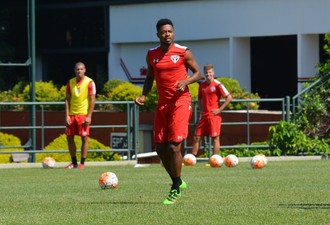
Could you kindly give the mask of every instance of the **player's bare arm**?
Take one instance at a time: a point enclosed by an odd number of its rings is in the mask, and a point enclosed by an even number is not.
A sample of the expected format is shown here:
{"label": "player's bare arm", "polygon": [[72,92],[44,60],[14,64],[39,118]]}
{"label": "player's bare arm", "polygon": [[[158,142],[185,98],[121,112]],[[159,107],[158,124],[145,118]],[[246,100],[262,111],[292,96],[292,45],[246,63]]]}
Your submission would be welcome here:
{"label": "player's bare arm", "polygon": [[89,98],[89,102],[90,102],[87,116],[85,120],[85,125],[90,125],[92,120],[92,115],[95,105],[95,95],[93,94],[94,95],[90,95]]}
{"label": "player's bare arm", "polygon": [[146,96],[150,91],[152,87],[154,80],[154,73],[153,69],[148,60],[149,59],[146,59],[147,63],[147,73],[143,88],[142,95],[140,96],[135,99],[135,103],[141,106],[142,104],[143,106],[146,99]]}
{"label": "player's bare arm", "polygon": [[220,114],[227,106],[232,100],[232,97],[230,93],[226,98],[225,102],[221,105],[219,109],[216,109],[212,110],[213,114]]}
{"label": "player's bare arm", "polygon": [[185,54],[185,60],[187,68],[193,73],[189,78],[182,81],[178,81],[176,85],[177,86],[177,90],[184,90],[186,86],[190,84],[200,80],[202,77],[201,72],[199,66],[196,61],[194,57],[192,52],[188,49]]}
{"label": "player's bare arm", "polygon": [[70,103],[71,95],[67,94],[66,93],[65,106],[65,110],[66,114],[65,123],[66,125],[70,125],[71,124],[71,120],[69,115],[70,107]]}

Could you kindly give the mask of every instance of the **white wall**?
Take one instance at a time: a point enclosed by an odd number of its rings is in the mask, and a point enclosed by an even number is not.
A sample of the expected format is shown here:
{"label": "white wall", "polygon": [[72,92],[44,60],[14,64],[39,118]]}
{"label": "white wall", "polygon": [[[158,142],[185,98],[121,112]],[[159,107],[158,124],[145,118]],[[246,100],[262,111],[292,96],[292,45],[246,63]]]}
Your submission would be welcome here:
{"label": "white wall", "polygon": [[[110,6],[110,33],[109,78],[122,78],[126,76],[119,64],[119,57],[125,58],[127,66],[134,76],[139,76],[139,68],[145,65],[145,56],[147,49],[156,46],[158,42],[155,25],[158,19],[165,17],[172,19],[175,27],[175,41],[191,48],[201,68],[205,63],[211,63],[215,65],[217,74],[235,77],[245,88],[250,89],[250,74],[249,37],[285,35],[309,35],[315,34],[314,39],[318,34],[328,32],[330,28],[329,22],[330,18],[330,0],[206,0],[204,1],[193,1]],[[314,76],[315,62],[318,62],[318,56],[314,53],[318,51],[315,41],[306,41],[304,36],[298,44],[298,50],[302,64],[306,59],[309,63],[299,66],[299,74]],[[310,52],[311,57],[306,58],[302,57]]]}

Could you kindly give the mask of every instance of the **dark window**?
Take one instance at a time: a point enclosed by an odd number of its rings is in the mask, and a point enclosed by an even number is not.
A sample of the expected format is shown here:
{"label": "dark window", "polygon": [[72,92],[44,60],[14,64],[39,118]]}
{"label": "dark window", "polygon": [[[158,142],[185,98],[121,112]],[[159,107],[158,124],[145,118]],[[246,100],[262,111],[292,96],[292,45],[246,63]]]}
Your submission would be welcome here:
{"label": "dark window", "polygon": [[40,49],[75,48],[84,48],[105,47],[105,26],[104,7],[89,7],[87,8],[74,8],[50,10],[42,10],[37,12],[37,29],[42,32],[37,32],[37,47]]}

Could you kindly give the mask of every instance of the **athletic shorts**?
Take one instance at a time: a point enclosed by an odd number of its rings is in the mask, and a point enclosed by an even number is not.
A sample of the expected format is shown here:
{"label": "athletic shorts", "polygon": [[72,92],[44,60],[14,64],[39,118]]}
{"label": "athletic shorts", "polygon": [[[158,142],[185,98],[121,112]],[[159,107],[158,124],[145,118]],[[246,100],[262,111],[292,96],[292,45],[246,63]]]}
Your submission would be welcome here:
{"label": "athletic shorts", "polygon": [[157,105],[155,113],[154,124],[154,143],[175,142],[182,142],[186,137],[187,139],[189,122],[192,112],[191,101],[187,100],[179,100],[174,103],[161,105]]}
{"label": "athletic shorts", "polygon": [[71,125],[67,126],[66,129],[66,135],[69,136],[75,135],[84,136],[89,136],[90,132],[90,128],[89,126],[85,126],[84,123],[87,116],[85,115],[70,115],[71,123]]}
{"label": "athletic shorts", "polygon": [[220,116],[203,116],[199,121],[196,128],[195,133],[196,136],[209,136],[214,137],[219,136],[221,131],[221,127],[222,117]]}

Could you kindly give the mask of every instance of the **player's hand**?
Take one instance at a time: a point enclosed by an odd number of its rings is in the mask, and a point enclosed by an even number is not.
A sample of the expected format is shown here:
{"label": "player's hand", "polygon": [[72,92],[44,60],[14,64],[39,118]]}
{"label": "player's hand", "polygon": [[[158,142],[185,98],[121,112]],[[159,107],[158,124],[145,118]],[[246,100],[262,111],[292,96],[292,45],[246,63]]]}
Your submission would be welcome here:
{"label": "player's hand", "polygon": [[178,81],[173,85],[176,87],[176,91],[181,92],[183,92],[185,90],[186,86],[186,84],[182,81]]}
{"label": "player's hand", "polygon": [[86,117],[86,118],[83,125],[86,127],[90,125],[91,123],[91,118],[90,117]]}
{"label": "player's hand", "polygon": [[70,117],[66,117],[65,124],[67,126],[71,125],[71,121]]}
{"label": "player's hand", "polygon": [[143,95],[141,96],[140,96],[135,99],[135,103],[140,106],[144,105],[145,100],[145,96]]}
{"label": "player's hand", "polygon": [[212,113],[215,115],[222,113],[221,112],[220,108],[218,109],[212,109]]}

